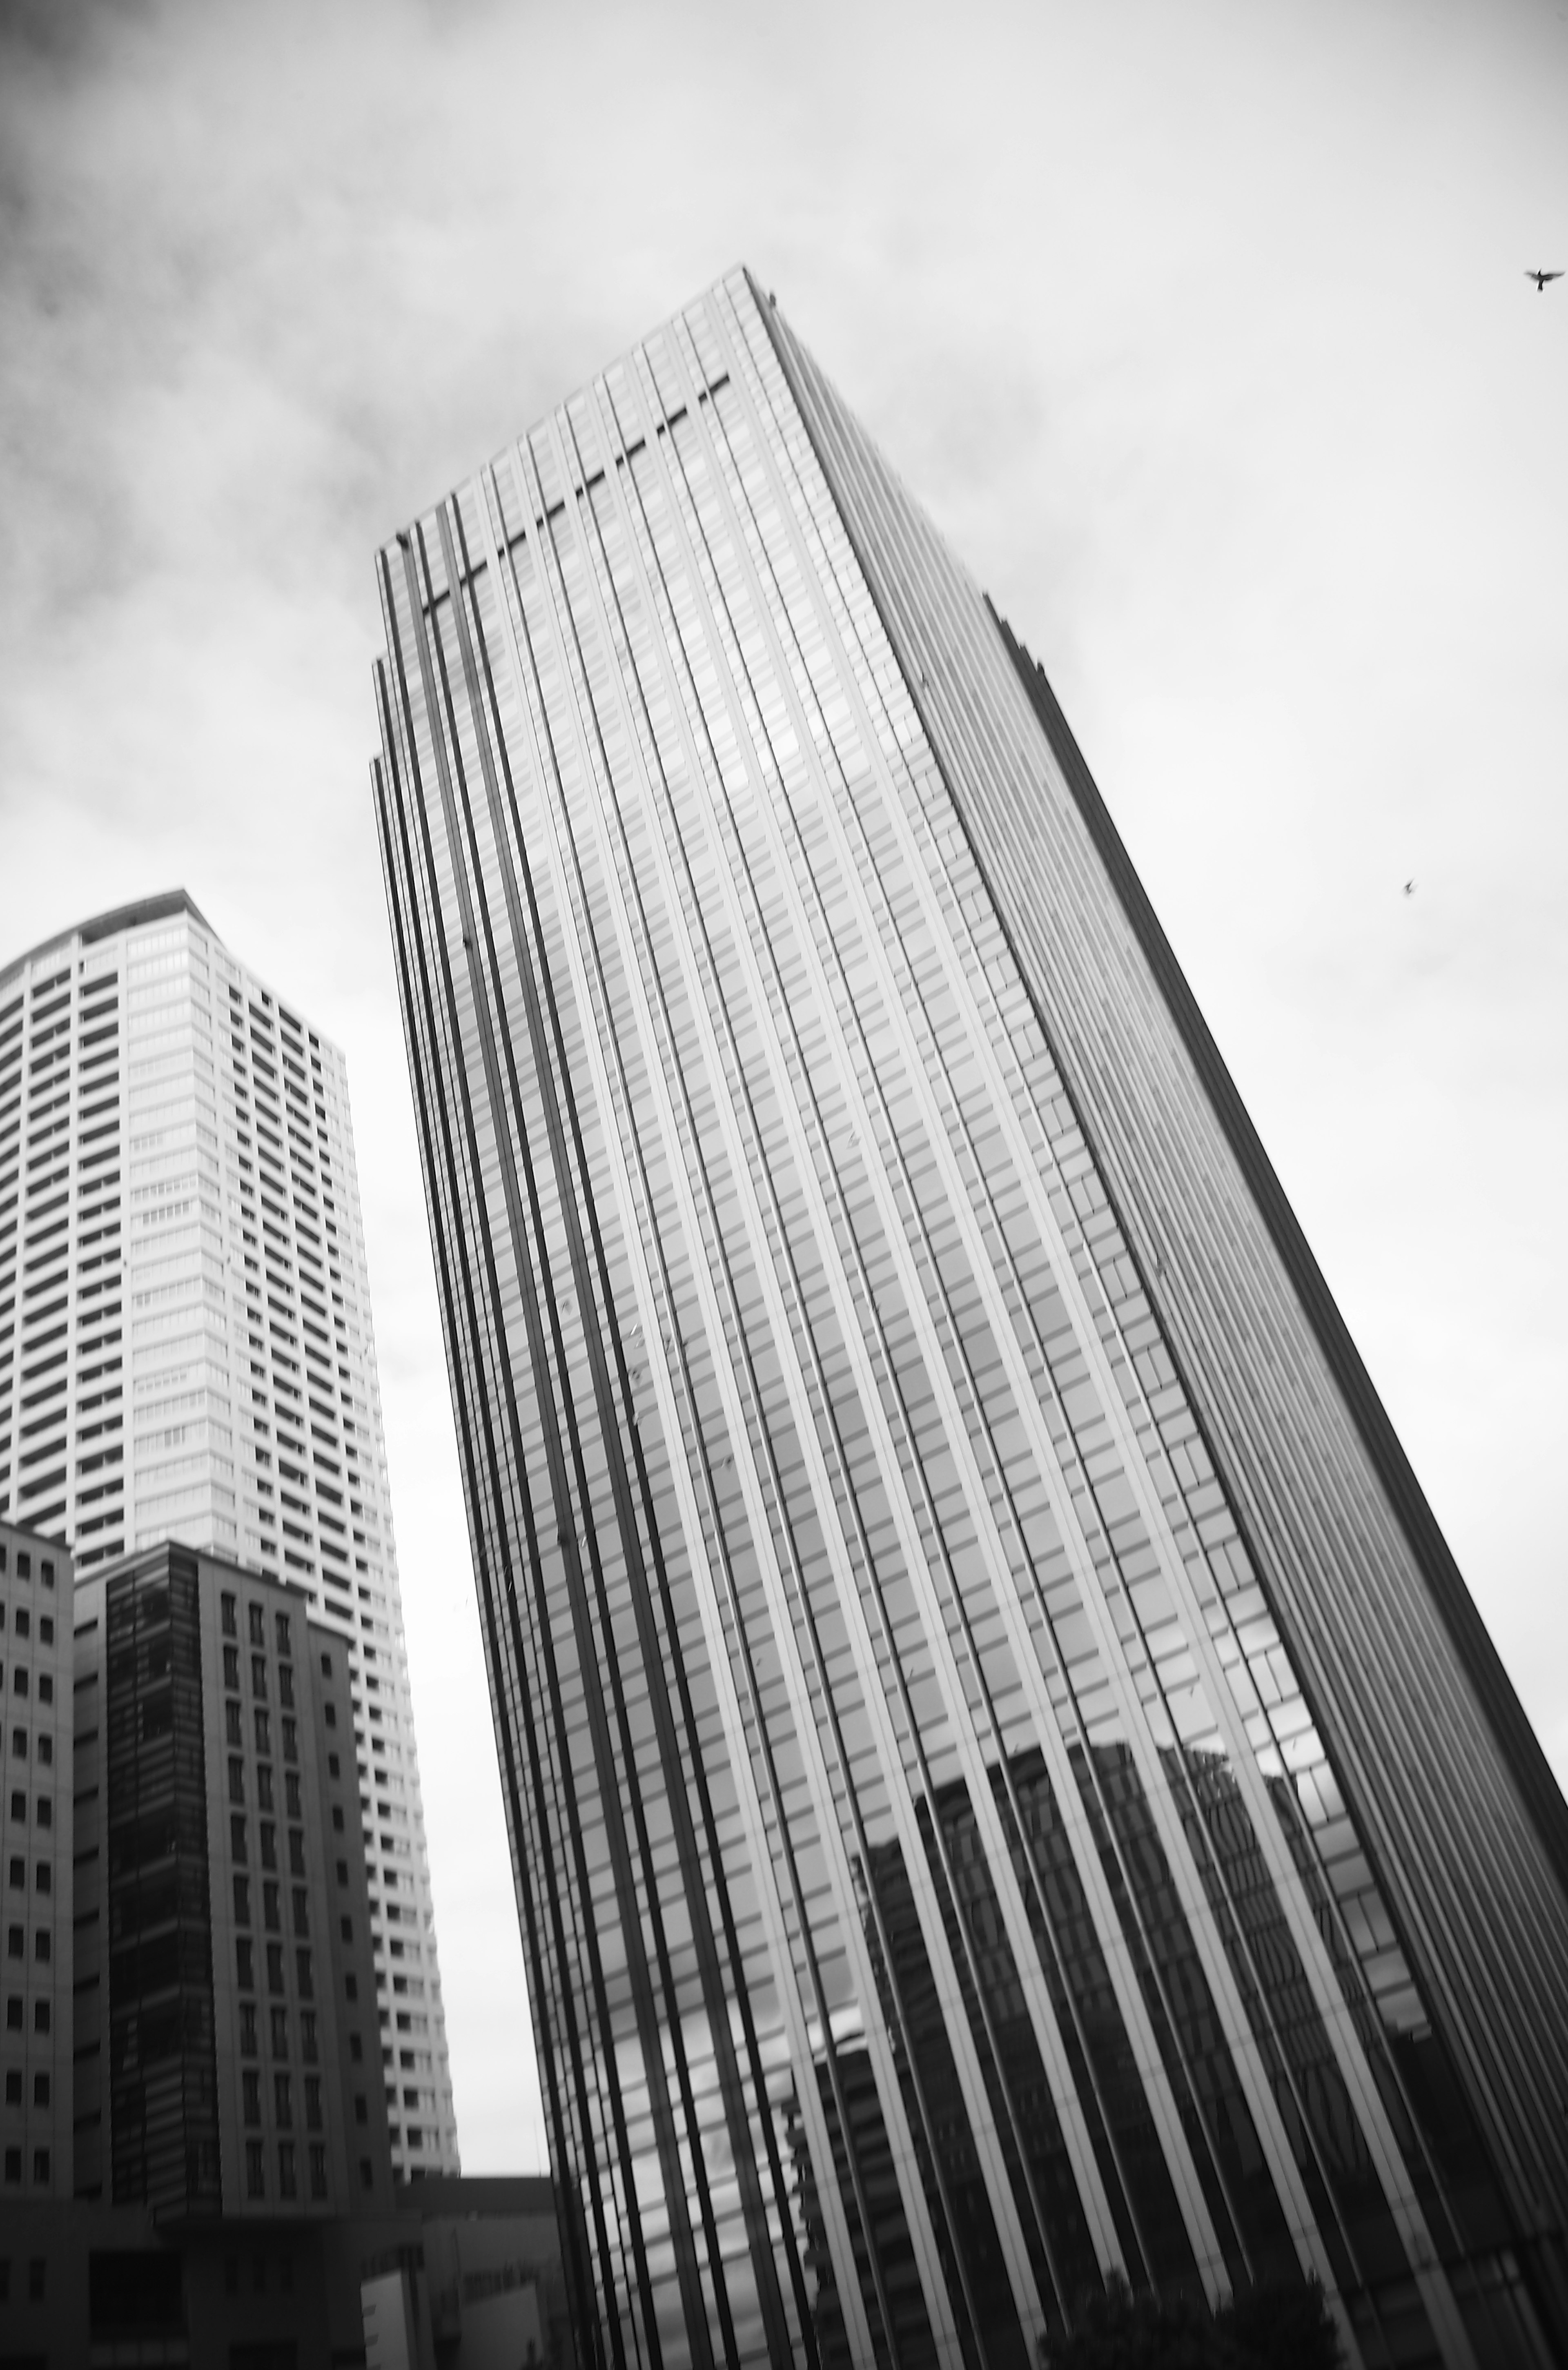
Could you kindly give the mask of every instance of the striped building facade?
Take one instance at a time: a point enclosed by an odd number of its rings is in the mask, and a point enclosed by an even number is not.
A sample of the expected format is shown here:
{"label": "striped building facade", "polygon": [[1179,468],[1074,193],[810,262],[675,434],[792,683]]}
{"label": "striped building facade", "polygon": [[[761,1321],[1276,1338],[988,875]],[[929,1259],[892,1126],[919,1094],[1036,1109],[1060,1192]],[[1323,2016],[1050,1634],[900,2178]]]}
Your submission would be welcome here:
{"label": "striped building facade", "polygon": [[444,1317],[536,2031],[584,2357],[607,2362],[1025,2364],[1113,2277],[1216,2303],[1257,2282],[1320,2280],[1352,2364],[1544,2364],[1568,2350],[1568,1893],[1564,1805],[1046,685],[748,275],[733,273],[385,546],[376,806]]}

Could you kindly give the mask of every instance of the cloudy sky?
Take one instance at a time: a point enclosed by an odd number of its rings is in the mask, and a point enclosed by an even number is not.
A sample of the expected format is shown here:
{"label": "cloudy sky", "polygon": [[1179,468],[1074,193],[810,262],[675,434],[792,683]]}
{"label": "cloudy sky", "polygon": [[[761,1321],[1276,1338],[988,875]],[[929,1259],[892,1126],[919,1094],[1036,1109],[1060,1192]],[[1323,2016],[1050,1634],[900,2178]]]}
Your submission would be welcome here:
{"label": "cloudy sky", "polygon": [[1568,1559],[1563,1521],[1568,1127],[1568,281],[1538,296],[1524,268],[1568,263],[1568,6],[1563,0],[1062,0],[540,7],[470,1],[0,0],[0,961],[53,928],[144,892],[184,883],[229,944],[344,1045],[350,1064],[461,2141],[470,2171],[536,2166],[544,2149],[368,784],[376,543],[733,260],[748,260],[1049,672],[1560,1776],[1568,1778]]}

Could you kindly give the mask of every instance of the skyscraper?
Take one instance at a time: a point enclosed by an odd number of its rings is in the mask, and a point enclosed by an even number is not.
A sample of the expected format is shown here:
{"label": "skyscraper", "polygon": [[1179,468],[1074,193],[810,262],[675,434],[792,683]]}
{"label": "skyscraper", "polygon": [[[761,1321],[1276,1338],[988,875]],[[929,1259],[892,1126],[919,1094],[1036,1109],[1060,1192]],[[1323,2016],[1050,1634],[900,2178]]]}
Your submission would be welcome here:
{"label": "skyscraper", "polygon": [[75,1606],[74,2193],[80,2199],[147,2205],[166,2220],[329,2217],[390,2205],[389,2165],[364,1858],[340,1632],[310,1619],[303,1590],[167,1542],[104,1568],[77,1587]]}
{"label": "skyscraper", "polygon": [[1568,1818],[1561,1797],[1048,688],[772,306],[736,272],[644,341],[385,547],[376,797],[536,2033],[582,2341],[599,2361],[1025,2364],[1110,2276],[1207,2296],[1315,2273],[1355,2364],[1542,2364],[1568,2348]]}
{"label": "skyscraper", "polygon": [[0,969],[0,1514],[69,1544],[80,1576],[170,1538],[299,1587],[347,1653],[368,1866],[394,2163],[400,2175],[456,2169],[456,2148],[344,1056],[230,954],[184,892],[98,915]]}

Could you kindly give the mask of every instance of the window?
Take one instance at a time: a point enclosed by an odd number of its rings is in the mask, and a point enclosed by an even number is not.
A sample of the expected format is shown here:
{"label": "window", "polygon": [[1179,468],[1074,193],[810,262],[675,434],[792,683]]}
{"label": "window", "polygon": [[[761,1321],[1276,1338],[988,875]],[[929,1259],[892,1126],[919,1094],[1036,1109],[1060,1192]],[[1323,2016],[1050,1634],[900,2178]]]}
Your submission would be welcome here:
{"label": "window", "polygon": [[293,2141],[281,2141],[278,2151],[280,2197],[288,2200],[294,2200],[297,2194],[295,2169],[295,2149]]}
{"label": "window", "polygon": [[301,2030],[302,2054],[306,2065],[314,2065],[317,2059],[317,2019],[314,2010],[306,2009],[301,2012]]}
{"label": "window", "polygon": [[20,2106],[22,2102],[22,2075],[20,2067],[6,2070],[5,2080],[5,2100],[7,2106]]}
{"label": "window", "polygon": [[46,1794],[39,1796],[36,1808],[37,1824],[41,1827],[48,1828],[52,1826],[52,1797]]}
{"label": "window", "polygon": [[37,1862],[35,1869],[35,1893],[49,1893],[52,1890],[52,1868],[50,1862]]}
{"label": "window", "polygon": [[312,1962],[310,1950],[305,1948],[296,1950],[296,1973],[297,1986],[300,1996],[306,2000],[313,1996]]}
{"label": "window", "polygon": [[13,1730],[12,1738],[12,1753],[14,1757],[26,1759],[28,1754],[28,1732],[25,1728],[18,1727]]}
{"label": "window", "polygon": [[225,1705],[226,1743],[233,1749],[242,1748],[244,1743],[244,1733],[241,1708],[237,1701],[227,1699]]}
{"label": "window", "polygon": [[35,2073],[33,2090],[33,2103],[35,2107],[48,2107],[51,2102],[51,2075],[46,2072]]}
{"label": "window", "polygon": [[328,2193],[326,2157],[325,2146],[319,2143],[312,2143],[309,2149],[311,2195],[314,2200],[324,2200]]}
{"label": "window", "polygon": [[228,1790],[231,1802],[243,1805],[245,1801],[244,1762],[236,1756],[230,1756],[228,1763]]}
{"label": "window", "polygon": [[26,1886],[26,1861],[20,1855],[11,1857],[8,1869],[8,1881],[11,1888],[24,1890]]}
{"label": "window", "polygon": [[288,2019],[286,2008],[273,2007],[271,2011],[271,2047],[273,2055],[286,2057],[288,2054]]}
{"label": "window", "polygon": [[[298,1757],[297,1743],[297,1723],[291,1716],[283,1715],[281,1720],[282,1756],[286,1762],[296,1762]],[[263,1715],[258,1714],[259,1719]]]}
{"label": "window", "polygon": [[264,1870],[273,1870],[277,1867],[275,1826],[269,1823],[262,1822],[259,1828],[259,1842],[260,1862]]}
{"label": "window", "polygon": [[264,1757],[270,1755],[271,1749],[270,1731],[270,1716],[265,1708],[259,1707],[254,1711],[255,1742],[258,1754]]}
{"label": "window", "polygon": [[258,1699],[266,1700],[267,1695],[266,1662],[263,1655],[253,1653],[251,1657],[251,1692]]}
{"label": "window", "polygon": [[34,1956],[37,1962],[49,1962],[52,1953],[52,1939],[50,1928],[41,1927],[36,1930]]}
{"label": "window", "polygon": [[278,1882],[264,1881],[262,1887],[262,1904],[263,1923],[270,1932],[281,1931],[281,1889]]}
{"label": "window", "polygon": [[329,1754],[329,1774],[333,1778],[338,1778],[340,1774],[340,1756],[334,1753]]}
{"label": "window", "polygon": [[251,2199],[262,2199],[265,2195],[263,2149],[261,2141],[247,2141],[246,2156],[247,2196]]}
{"label": "window", "polygon": [[22,2155],[19,2147],[7,2147],[5,2152],[4,2178],[6,2184],[19,2184],[22,2178]]}
{"label": "window", "polygon": [[28,1795],[23,1791],[13,1791],[10,1800],[10,1817],[15,1822],[26,1822]]}
{"label": "window", "polygon": [[256,2069],[248,2068],[243,2071],[243,2120],[248,2126],[259,2126],[261,2118],[259,2075]]}
{"label": "window", "polygon": [[[232,1593],[225,1592],[221,1597],[221,1625],[223,1635],[226,1638],[237,1638],[236,1597]],[[225,1674],[228,1666],[227,1655],[225,1651]],[[237,1654],[235,1659],[235,1666],[237,1674]]]}
{"label": "window", "polygon": [[47,1732],[40,1735],[37,1741],[37,1758],[40,1765],[51,1766],[52,1762],[53,1749],[52,1737]]}
{"label": "window", "polygon": [[248,1636],[252,1647],[265,1648],[264,1609],[258,1604],[251,1603],[248,1607]]}
{"label": "window", "polygon": [[242,2055],[251,2057],[257,2056],[259,2044],[257,2008],[253,2001],[245,2001],[240,2004],[240,2046]]}
{"label": "window", "polygon": [[307,1889],[302,1885],[292,1888],[293,1901],[293,1929],[296,1937],[308,1936],[309,1930]]}
{"label": "window", "polygon": [[247,1863],[247,1825],[244,1817],[231,1814],[231,1855],[235,1861],[243,1866]]}
{"label": "window", "polygon": [[289,1832],[289,1858],[291,1873],[302,1877],[306,1874],[303,1830],[295,1828]]}
{"label": "window", "polygon": [[285,1802],[286,1813],[290,1819],[298,1820],[303,1816],[300,1779],[296,1771],[285,1772]]}
{"label": "window", "polygon": [[281,1611],[275,1615],[275,1629],[277,1651],[280,1658],[289,1658],[292,1654],[290,1615]]}
{"label": "window", "polygon": [[271,1993],[282,1995],[284,1989],[283,1966],[283,1952],[282,1945],[277,1943],[268,1943],[267,1948],[268,1989]]}
{"label": "window", "polygon": [[[339,1833],[344,1832],[344,1820],[341,1806],[334,1805],[332,1811],[332,1824],[335,1831]],[[341,1881],[347,1882],[346,1870],[343,1863],[339,1863],[344,1871],[340,1879]]]}
{"label": "window", "polygon": [[13,1995],[6,1999],[6,2030],[11,2031],[22,2031],[24,2021],[24,2003],[21,1996]]}
{"label": "window", "polygon": [[250,1921],[249,1881],[244,1875],[236,1873],[233,1878],[234,1921],[236,1927],[248,1927]]}
{"label": "window", "polygon": [[54,1640],[54,1624],[52,1616],[41,1615],[40,1624],[40,1642],[50,1646]]}
{"label": "window", "polygon": [[240,1687],[240,1674],[238,1647],[225,1644],[224,1648],[224,1685],[225,1689],[237,1693]]}
{"label": "window", "polygon": [[292,2077],[289,2072],[281,2070],[274,2073],[274,2111],[276,2123],[280,2128],[290,2128],[293,2122],[292,2097]]}
{"label": "window", "polygon": [[253,1947],[249,1939],[240,1938],[236,1942],[236,1983],[242,1991],[255,1989]]}
{"label": "window", "polygon": [[[33,2178],[35,2184],[47,2185],[51,2176],[51,2153],[47,2147],[35,2147],[33,2155]],[[41,2284],[39,2293],[42,2294]]]}
{"label": "window", "polygon": [[368,2122],[368,2113],[366,2097],[363,2094],[354,2094],[354,2117],[357,2124],[365,2125]]}
{"label": "window", "polygon": [[51,2003],[46,1999],[39,1999],[34,2003],[34,2034],[47,2034],[51,2029]]}

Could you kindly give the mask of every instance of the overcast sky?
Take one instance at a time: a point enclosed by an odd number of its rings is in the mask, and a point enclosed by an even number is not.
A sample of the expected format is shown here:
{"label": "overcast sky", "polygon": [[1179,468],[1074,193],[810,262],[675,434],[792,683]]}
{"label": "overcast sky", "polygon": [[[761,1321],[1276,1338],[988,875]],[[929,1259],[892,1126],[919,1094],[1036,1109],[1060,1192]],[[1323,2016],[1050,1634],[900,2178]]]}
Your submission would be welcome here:
{"label": "overcast sky", "polygon": [[746,259],[1048,671],[1560,1777],[1568,1778],[1564,1169],[1568,1145],[1568,281],[1538,295],[1525,268],[1568,264],[1568,4],[1193,0],[668,7],[450,5],[0,2],[0,956],[133,895],[183,883],[230,946],[343,1044],[350,1068],[462,2154],[467,2170],[530,2169],[545,2159],[431,1262],[368,788],[376,543],[732,262]]}

